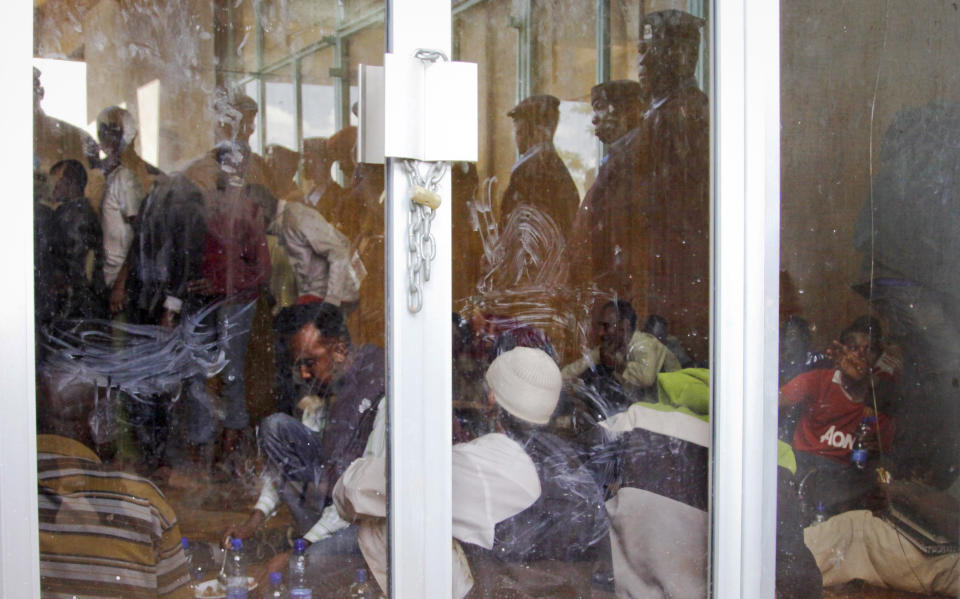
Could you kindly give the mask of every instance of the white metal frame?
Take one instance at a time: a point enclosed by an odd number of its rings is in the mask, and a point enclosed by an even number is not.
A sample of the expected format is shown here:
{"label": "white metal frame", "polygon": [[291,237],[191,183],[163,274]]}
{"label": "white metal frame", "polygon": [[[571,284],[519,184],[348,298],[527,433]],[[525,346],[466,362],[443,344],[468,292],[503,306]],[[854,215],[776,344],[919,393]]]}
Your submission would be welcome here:
{"label": "white metal frame", "polygon": [[[779,3],[763,0],[716,0],[712,13],[715,17],[714,100],[716,175],[714,311],[713,371],[715,396],[714,417],[713,591],[721,599],[773,597],[775,518],[775,407],[763,401],[776,393],[776,367],[779,175]],[[32,13],[28,4],[15,1],[6,9],[6,31],[0,42],[0,72],[10,84],[4,96],[5,129],[0,161],[9,226],[0,240],[5,289],[0,305],[3,330],[0,422],[0,597],[39,598],[36,495],[32,317],[32,204],[31,155],[23,149],[32,146],[30,89]],[[450,373],[450,239],[448,233],[437,235],[439,251],[422,312],[415,317],[406,312],[406,300],[389,302],[390,391],[392,534],[393,598],[444,597],[450,593]],[[404,52],[424,46],[450,51],[450,3],[439,0],[393,0],[389,6],[389,51]],[[391,239],[388,285],[392,292],[405,289],[405,249],[399,245],[407,213],[393,199],[406,197],[405,184],[398,165],[391,164],[387,175],[391,198],[388,221]],[[433,226],[438,233],[450,231],[449,211],[441,211]],[[449,205],[449,175],[441,191]]]}
{"label": "white metal frame", "polygon": [[714,207],[713,328],[712,369],[714,446],[712,460],[712,584],[715,598],[762,598],[774,597],[776,510],[776,399],[778,323],[779,204],[779,3],[766,0],[716,0],[713,8],[714,72]]}
{"label": "white metal frame", "polygon": [[3,142],[0,146],[0,177],[4,182],[6,226],[0,240],[0,270],[3,274],[3,294],[0,303],[0,400],[0,557],[0,598],[39,598],[39,572],[34,382],[33,299],[33,227],[32,152],[26,149],[33,147],[32,130],[32,80],[32,3],[14,2],[4,8],[5,30],[0,39],[0,80],[7,83],[2,104],[4,119]]}
{"label": "white metal frame", "polygon": [[[408,309],[407,252],[410,189],[399,161],[387,158],[387,213],[386,218],[388,402],[389,443],[390,596],[396,599],[418,599],[451,595],[452,490],[451,483],[452,387],[451,360],[452,351],[451,196],[451,176],[448,171],[439,188],[443,202],[432,225],[437,245],[437,255],[431,267],[431,280],[424,283],[422,310],[412,314]],[[452,37],[451,5],[449,0],[387,0],[387,52],[412,57],[418,49],[438,50],[450,57]]]}

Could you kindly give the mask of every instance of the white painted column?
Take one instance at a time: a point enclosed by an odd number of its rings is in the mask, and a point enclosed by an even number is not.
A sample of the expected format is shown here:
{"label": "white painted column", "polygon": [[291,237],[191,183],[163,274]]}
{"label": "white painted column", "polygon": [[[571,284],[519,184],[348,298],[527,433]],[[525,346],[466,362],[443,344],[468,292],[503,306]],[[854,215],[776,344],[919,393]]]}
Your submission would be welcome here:
{"label": "white painted column", "polygon": [[776,512],[776,460],[779,258],[779,5],[765,0],[717,0],[714,25],[715,55],[714,120],[715,147],[714,262],[714,345],[712,351],[714,449],[713,453],[712,556],[713,596],[721,599],[774,597]]}
{"label": "white painted column", "polygon": [[0,302],[0,394],[0,551],[0,598],[36,598],[40,597],[39,568],[36,457],[36,428],[34,390],[33,289],[33,270],[32,103],[32,3],[14,2],[4,6],[5,33],[0,39],[0,80],[6,82],[2,104],[4,119],[3,143],[0,147],[0,175],[6,200],[4,215],[7,224],[0,239],[0,270],[3,274],[3,292]]}
{"label": "white painted column", "polygon": [[[407,227],[409,216],[409,187],[398,160],[387,159],[387,205],[386,209],[388,398],[390,443],[389,491],[390,551],[390,594],[393,599],[449,598],[451,591],[451,429],[452,407],[451,344],[452,326],[450,173],[445,176],[440,188],[443,202],[431,227],[437,244],[437,255],[431,266],[431,280],[424,283],[422,311],[410,313],[407,298]],[[451,0],[389,0],[387,12],[387,52],[412,57],[418,48],[439,50],[451,56]]]}

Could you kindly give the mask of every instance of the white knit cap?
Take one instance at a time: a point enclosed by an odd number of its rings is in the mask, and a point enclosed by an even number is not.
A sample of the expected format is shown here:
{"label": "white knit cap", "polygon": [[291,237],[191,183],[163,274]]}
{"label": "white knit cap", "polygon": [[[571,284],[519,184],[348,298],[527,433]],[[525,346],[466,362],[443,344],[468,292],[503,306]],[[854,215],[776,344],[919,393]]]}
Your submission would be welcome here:
{"label": "white knit cap", "polygon": [[485,379],[493,393],[497,403],[510,414],[522,420],[537,424],[547,424],[558,402],[562,384],[562,378],[559,368],[550,356],[541,350],[527,347],[517,347],[498,356],[492,363],[486,372]]}

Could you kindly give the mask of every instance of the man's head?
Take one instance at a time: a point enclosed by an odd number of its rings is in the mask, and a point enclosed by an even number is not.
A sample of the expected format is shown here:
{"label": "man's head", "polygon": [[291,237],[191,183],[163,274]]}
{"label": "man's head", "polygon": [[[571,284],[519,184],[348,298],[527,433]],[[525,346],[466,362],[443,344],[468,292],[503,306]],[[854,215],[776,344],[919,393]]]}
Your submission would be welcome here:
{"label": "man's head", "polygon": [[515,140],[518,150],[522,154],[535,145],[552,140],[559,121],[559,99],[550,95],[535,95],[527,98],[522,101],[506,114],[513,119]]}
{"label": "man's head", "polygon": [[134,142],[137,134],[137,125],[133,116],[125,109],[115,106],[110,106],[101,111],[97,118],[97,134],[100,147],[108,156],[120,153]]}
{"label": "man's head", "polygon": [[290,338],[290,348],[295,367],[301,378],[317,392],[324,392],[341,377],[349,357],[351,345],[350,336],[342,311],[337,307],[325,302],[296,306],[292,314],[291,329],[295,331]]}
{"label": "man's head", "polygon": [[87,180],[86,170],[80,162],[72,159],[68,159],[57,162],[50,168],[50,179],[53,183],[53,189],[52,196],[59,201],[70,199],[83,196]]}
{"label": "man's head", "polygon": [[90,425],[91,416],[94,411],[97,389],[93,385],[75,381],[69,375],[40,371],[37,382],[37,427],[39,433],[58,435],[73,439],[92,449],[96,445]]}
{"label": "man's head", "polygon": [[615,356],[623,357],[629,344],[630,339],[635,331],[637,324],[637,315],[630,303],[623,300],[609,301],[602,307],[598,324],[598,331],[600,339],[600,348],[601,362],[612,366]]}
{"label": "man's head", "polygon": [[646,103],[643,93],[643,88],[638,82],[629,80],[608,81],[595,86],[591,90],[591,104],[594,112],[592,120],[596,135],[602,143],[612,143],[640,124]]}
{"label": "man's head", "polygon": [[356,158],[357,128],[354,126],[348,126],[333,134],[327,141],[326,147],[329,160],[338,164],[340,169],[348,180],[351,178],[356,167]]}
{"label": "man's head", "polygon": [[699,54],[700,30],[704,21],[688,13],[676,10],[665,10],[645,15],[640,23],[640,31],[638,46],[638,80],[653,100],[663,98],[683,82],[694,76]]}
{"label": "man's head", "polygon": [[663,317],[655,314],[649,316],[642,327],[643,332],[645,332],[656,337],[659,341],[663,342],[666,340],[668,332],[668,321]]}
{"label": "man's head", "polygon": [[248,164],[250,152],[249,146],[239,141],[226,140],[218,143],[214,151],[214,156],[219,168],[217,183],[217,188],[224,189],[228,186],[242,187]]}
{"label": "man's head", "polygon": [[334,162],[328,154],[327,139],[322,137],[315,137],[303,139],[303,158],[304,170],[307,177],[316,183],[328,181],[331,177],[330,168]]}
{"label": "man's head", "polygon": [[869,316],[860,316],[852,324],[842,331],[839,339],[840,343],[846,347],[848,351],[852,352],[865,361],[868,366],[873,366],[879,358],[883,350],[881,339],[881,324],[877,318]]}
{"label": "man's head", "polygon": [[258,105],[253,99],[242,93],[231,93],[220,87],[215,94],[213,108],[216,115],[217,125],[217,141],[228,140],[235,140],[248,144],[249,140],[255,129],[255,121],[258,110]]}
{"label": "man's head", "polygon": [[491,364],[485,375],[485,381],[489,390],[489,398],[501,409],[514,418],[527,425],[544,425],[548,423],[558,402],[562,384],[561,374],[554,360],[541,350],[527,347],[517,347],[499,355]]}
{"label": "man's head", "polygon": [[276,217],[279,205],[279,201],[267,187],[257,184],[248,185],[245,192],[249,198],[259,209],[265,228],[269,226]]}
{"label": "man's head", "polygon": [[278,144],[271,144],[266,147],[264,158],[266,165],[273,177],[278,182],[284,182],[291,181],[297,172],[300,160],[300,153]]}

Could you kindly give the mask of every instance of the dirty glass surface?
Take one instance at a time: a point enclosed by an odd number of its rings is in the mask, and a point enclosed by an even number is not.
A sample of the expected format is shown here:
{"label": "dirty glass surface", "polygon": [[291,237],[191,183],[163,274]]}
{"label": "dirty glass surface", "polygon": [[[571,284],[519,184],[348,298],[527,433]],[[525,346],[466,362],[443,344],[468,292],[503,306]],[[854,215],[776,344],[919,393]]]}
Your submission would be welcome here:
{"label": "dirty glass surface", "polygon": [[469,567],[454,564],[454,595],[523,597],[707,596],[709,397],[708,381],[709,221],[709,86],[699,67],[701,44],[709,45],[705,11],[687,2],[533,2],[463,2],[454,4],[454,55],[479,65],[480,149],[477,164],[453,164],[454,346],[454,406],[453,493],[454,535]]}
{"label": "dirty glass surface", "polygon": [[[187,597],[215,589],[235,538],[254,594],[269,589],[271,571],[288,587],[311,587],[315,598],[386,588],[385,539],[358,535],[357,521],[384,518],[384,327],[384,170],[355,160],[358,64],[383,64],[385,8],[381,2],[37,0],[35,14],[35,259],[42,586],[48,592]],[[479,64],[479,161],[451,165],[453,202],[453,433],[454,595],[474,597],[707,596],[709,393],[709,32],[706,2],[467,0],[453,3],[453,59]],[[304,584],[297,579],[297,538],[306,539]],[[148,508],[126,516],[131,498]]]}
{"label": "dirty glass surface", "polygon": [[[357,546],[355,524],[340,517],[332,501],[335,482],[355,458],[385,453],[384,363],[382,167],[355,164],[356,123],[350,112],[359,61],[381,65],[384,43],[382,6],[352,6],[348,23],[343,2],[222,0],[175,2],[95,0],[56,0],[35,2],[34,206],[41,572],[44,596],[168,597],[223,596],[223,585],[256,586],[249,596],[268,596],[270,572],[279,572],[287,588],[312,588],[314,596],[345,596],[367,566]],[[297,579],[295,538],[306,539],[304,582]],[[230,567],[232,539],[239,539],[244,578]]]}
{"label": "dirty glass surface", "polygon": [[960,107],[957,103],[960,82],[954,64],[959,17],[955,3],[785,3],[781,3],[781,143],[780,454],[777,587],[781,597],[958,596],[958,401],[960,284],[957,278]]}

